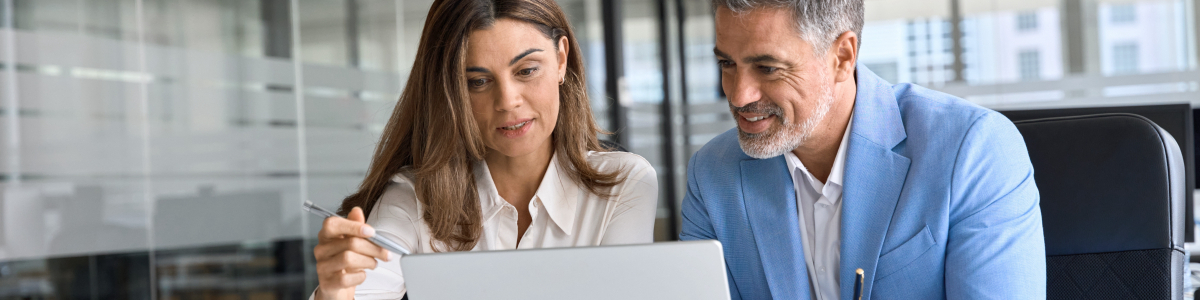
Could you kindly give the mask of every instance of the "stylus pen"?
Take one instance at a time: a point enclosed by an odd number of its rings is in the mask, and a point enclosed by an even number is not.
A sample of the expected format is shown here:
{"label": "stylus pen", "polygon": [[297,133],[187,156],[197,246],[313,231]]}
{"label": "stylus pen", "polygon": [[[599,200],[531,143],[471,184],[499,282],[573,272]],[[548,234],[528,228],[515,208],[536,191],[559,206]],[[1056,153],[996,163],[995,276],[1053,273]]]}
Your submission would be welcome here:
{"label": "stylus pen", "polygon": [[[398,244],[380,235],[376,234],[377,235],[367,238],[368,240],[377,245],[394,253],[405,255],[409,255],[410,252]],[[324,209],[314,204],[310,201],[305,201],[303,206],[305,210],[317,215],[325,218],[332,217],[342,217],[332,212]]]}
{"label": "stylus pen", "polygon": [[862,296],[862,291],[864,283],[864,273],[863,269],[859,268],[856,271],[856,279],[855,279],[853,292],[854,292],[852,299],[857,300],[861,300]]}

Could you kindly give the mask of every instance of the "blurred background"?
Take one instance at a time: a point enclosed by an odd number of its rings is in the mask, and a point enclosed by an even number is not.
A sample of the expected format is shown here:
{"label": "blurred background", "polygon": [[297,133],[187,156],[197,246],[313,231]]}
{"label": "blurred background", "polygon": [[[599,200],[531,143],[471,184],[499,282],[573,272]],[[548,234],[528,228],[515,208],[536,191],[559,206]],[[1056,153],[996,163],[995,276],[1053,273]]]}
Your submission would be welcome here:
{"label": "blurred background", "polygon": [[[311,251],[321,220],[301,211],[305,199],[331,209],[359,185],[379,136],[407,79],[430,0],[0,0],[0,247],[0,299],[304,299],[317,285]],[[888,81],[919,83],[997,110],[1200,103],[1200,72],[1197,68],[1199,0],[867,0],[860,62]],[[658,171],[661,193],[655,239],[675,240],[688,157],[713,137],[735,126],[723,97],[713,53],[713,16],[708,0],[562,0],[585,55],[592,106],[601,126],[617,134],[607,137],[649,160]]]}

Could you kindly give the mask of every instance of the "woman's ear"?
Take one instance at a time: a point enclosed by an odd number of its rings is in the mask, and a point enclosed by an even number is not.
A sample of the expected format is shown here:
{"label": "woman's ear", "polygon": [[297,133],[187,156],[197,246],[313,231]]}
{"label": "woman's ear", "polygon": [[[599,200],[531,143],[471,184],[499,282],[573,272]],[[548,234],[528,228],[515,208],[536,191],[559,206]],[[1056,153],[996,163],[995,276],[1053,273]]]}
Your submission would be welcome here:
{"label": "woman's ear", "polygon": [[565,79],[566,74],[566,70],[569,53],[569,46],[567,36],[563,36],[559,38],[557,47],[558,65],[558,70],[562,77],[561,79]]}

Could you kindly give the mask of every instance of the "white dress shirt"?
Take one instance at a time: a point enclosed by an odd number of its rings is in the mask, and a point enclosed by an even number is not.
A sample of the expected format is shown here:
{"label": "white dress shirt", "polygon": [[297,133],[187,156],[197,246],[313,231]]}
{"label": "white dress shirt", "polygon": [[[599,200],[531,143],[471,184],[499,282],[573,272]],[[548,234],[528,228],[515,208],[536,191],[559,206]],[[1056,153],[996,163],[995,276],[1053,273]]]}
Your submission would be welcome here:
{"label": "white dress shirt", "polygon": [[[533,220],[517,244],[517,209],[499,195],[486,163],[477,163],[474,170],[483,219],[483,230],[473,251],[564,247],[648,243],[653,242],[654,221],[658,204],[658,188],[656,172],[645,159],[635,154],[620,152],[589,152],[587,157],[589,164],[604,173],[624,169],[625,181],[608,190],[614,197],[606,200],[590,192],[567,175],[569,169],[560,163],[556,154],[528,207]],[[417,201],[410,175],[402,173],[393,177],[393,182],[381,197],[372,211],[367,223],[374,227],[377,233],[395,241],[415,254],[434,252],[429,228],[422,218],[422,205]],[[366,281],[356,288],[355,299],[399,299],[407,292],[398,257],[389,262],[380,261],[375,270],[367,270]],[[443,244],[438,243],[439,249],[445,249]]]}
{"label": "white dress shirt", "polygon": [[848,125],[840,143],[831,171],[824,184],[812,175],[792,151],[785,153],[785,158],[792,177],[795,190],[804,256],[814,300],[839,300],[840,290],[838,275],[840,264],[840,229],[845,161],[851,121]]}

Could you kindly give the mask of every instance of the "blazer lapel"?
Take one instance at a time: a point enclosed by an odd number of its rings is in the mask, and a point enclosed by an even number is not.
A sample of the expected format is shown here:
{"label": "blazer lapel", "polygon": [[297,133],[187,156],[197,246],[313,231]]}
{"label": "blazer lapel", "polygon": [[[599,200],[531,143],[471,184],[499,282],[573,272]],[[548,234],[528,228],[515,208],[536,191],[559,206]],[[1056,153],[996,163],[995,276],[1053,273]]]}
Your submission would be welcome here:
{"label": "blazer lapel", "polygon": [[864,290],[863,299],[868,299],[872,280],[883,242],[902,189],[910,163],[908,159],[887,149],[883,149],[874,144],[862,141],[861,137],[852,136],[849,147],[848,156],[855,161],[847,161],[841,229],[841,255],[840,278],[842,294],[848,297],[852,296],[856,268],[862,268],[865,272]]}
{"label": "blazer lapel", "polygon": [[771,294],[773,299],[808,299],[811,294],[809,280],[801,240],[794,187],[783,156],[769,159],[749,159],[741,162],[741,175],[742,197]]}
{"label": "blazer lapel", "polygon": [[864,67],[857,68],[858,88],[853,125],[848,146],[844,185],[841,231],[841,264],[839,272],[841,293],[845,299],[852,298],[856,269],[861,268],[865,271],[862,299],[869,299],[876,267],[884,239],[903,188],[911,160],[892,150],[900,147],[906,136],[897,102],[888,85]]}

